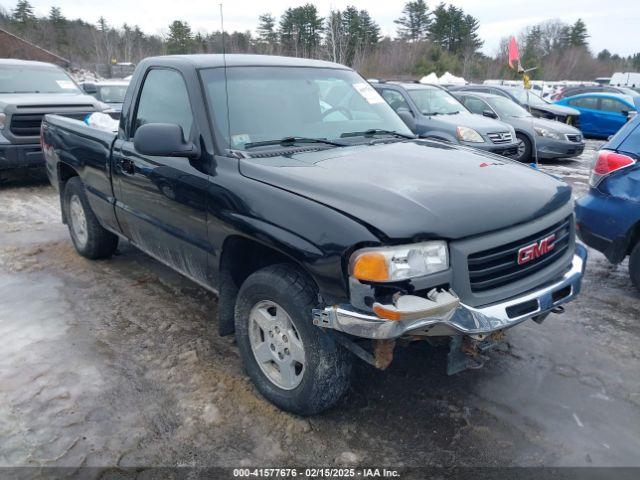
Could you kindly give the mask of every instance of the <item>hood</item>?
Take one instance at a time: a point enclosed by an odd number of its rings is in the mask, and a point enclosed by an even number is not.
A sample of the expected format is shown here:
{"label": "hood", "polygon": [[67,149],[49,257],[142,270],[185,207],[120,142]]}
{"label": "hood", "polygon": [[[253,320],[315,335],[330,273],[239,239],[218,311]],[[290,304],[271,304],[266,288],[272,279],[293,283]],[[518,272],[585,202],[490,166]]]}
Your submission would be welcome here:
{"label": "hood", "polygon": [[564,134],[581,134],[580,130],[572,126],[562,122],[549,119],[541,118],[531,116],[529,117],[511,117],[503,121],[510,123],[513,126],[524,130],[531,131],[533,127],[543,128]]}
{"label": "hood", "polygon": [[53,105],[66,105],[70,106],[79,105],[90,105],[97,106],[98,102],[94,97],[81,93],[42,94],[34,93],[21,93],[19,94],[0,94],[0,108],[11,106],[32,106],[37,107]]}
{"label": "hood", "polygon": [[524,165],[471,149],[422,140],[408,142],[348,147],[276,157],[242,159],[239,170],[246,177],[284,189],[326,205],[358,220],[389,239],[414,240],[425,238],[457,239],[505,228],[535,219],[560,207],[571,200],[571,189],[566,183]]}
{"label": "hood", "polygon": [[438,115],[429,117],[425,116],[423,118],[434,120],[454,126],[454,127],[461,126],[472,128],[483,134],[496,132],[509,131],[509,127],[500,121],[479,115],[473,114],[466,112],[461,112],[454,115]]}
{"label": "hood", "polygon": [[551,130],[561,133],[566,134],[581,134],[580,130],[572,126],[562,122],[554,120],[534,117],[534,126]]}
{"label": "hood", "polygon": [[531,109],[535,110],[544,111],[551,113],[555,115],[574,116],[579,116],[580,112],[573,108],[567,106],[556,104],[547,104],[545,105],[532,105]]}

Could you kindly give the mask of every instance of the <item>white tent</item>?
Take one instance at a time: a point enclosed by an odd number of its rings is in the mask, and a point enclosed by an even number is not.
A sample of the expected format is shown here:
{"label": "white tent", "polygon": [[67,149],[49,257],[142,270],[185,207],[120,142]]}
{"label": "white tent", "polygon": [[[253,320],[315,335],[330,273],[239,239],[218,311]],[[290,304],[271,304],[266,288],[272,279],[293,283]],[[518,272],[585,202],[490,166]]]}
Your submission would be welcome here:
{"label": "white tent", "polygon": [[464,85],[467,83],[465,79],[464,78],[455,76],[448,72],[446,72],[439,78],[439,83],[449,85]]}
{"label": "white tent", "polygon": [[439,82],[438,76],[434,73],[433,72],[428,75],[423,77],[420,79],[420,83],[429,84],[438,84]]}

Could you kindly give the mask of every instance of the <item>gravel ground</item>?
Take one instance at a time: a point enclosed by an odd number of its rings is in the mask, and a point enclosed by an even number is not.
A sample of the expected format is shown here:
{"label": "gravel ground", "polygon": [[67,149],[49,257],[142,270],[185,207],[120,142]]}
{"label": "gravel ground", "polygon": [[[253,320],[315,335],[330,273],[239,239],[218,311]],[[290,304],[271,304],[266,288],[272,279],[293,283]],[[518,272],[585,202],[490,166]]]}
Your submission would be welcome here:
{"label": "gravel ground", "polygon": [[[258,395],[243,373],[234,341],[216,336],[216,297],[126,244],[110,261],[90,262],[75,254],[59,216],[58,197],[48,184],[19,181],[0,187],[0,363],[0,466],[149,466],[336,465],[358,463],[392,466],[539,466],[640,466],[640,360],[637,347],[640,336],[640,295],[630,286],[626,264],[611,267],[599,253],[592,251],[582,294],[561,316],[552,315],[541,326],[530,321],[509,331],[506,345],[490,354],[485,367],[449,377],[444,373],[446,352],[419,344],[398,350],[393,365],[384,373],[359,363],[353,389],[337,408],[316,418],[302,419],[277,410]],[[577,196],[585,193],[591,160],[599,142],[589,141],[587,151],[578,159],[546,163],[539,168],[571,181]]]}

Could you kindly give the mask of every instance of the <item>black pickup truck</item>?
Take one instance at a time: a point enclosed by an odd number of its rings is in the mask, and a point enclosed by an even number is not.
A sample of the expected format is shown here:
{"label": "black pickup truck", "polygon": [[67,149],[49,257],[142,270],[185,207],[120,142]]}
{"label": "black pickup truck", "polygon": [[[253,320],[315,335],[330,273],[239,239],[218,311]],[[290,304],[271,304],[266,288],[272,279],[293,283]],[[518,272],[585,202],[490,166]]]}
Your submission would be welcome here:
{"label": "black pickup truck", "polygon": [[571,188],[560,180],[504,158],[458,146],[415,138],[381,96],[353,70],[333,63],[280,57],[233,55],[196,55],[149,58],[139,64],[128,89],[117,133],[101,131],[64,116],[47,114],[42,126],[42,141],[50,182],[59,190],[64,219],[78,253],[92,259],[109,257],[121,238],[219,295],[218,325],[221,335],[234,333],[247,372],[261,393],[280,408],[301,414],[315,414],[333,405],[347,390],[354,356],[384,369],[391,361],[396,340],[423,340],[448,347],[449,374],[479,363],[482,350],[498,342],[504,330],[531,318],[539,323],[578,294],[586,261],[586,249],[576,243]]}
{"label": "black pickup truck", "polygon": [[48,63],[11,59],[0,59],[0,178],[3,171],[26,167],[35,167],[43,169],[44,163],[39,141],[40,127],[43,116],[48,113],[60,113],[80,119],[91,112],[105,110],[108,106],[83,93],[67,73],[59,67]]}

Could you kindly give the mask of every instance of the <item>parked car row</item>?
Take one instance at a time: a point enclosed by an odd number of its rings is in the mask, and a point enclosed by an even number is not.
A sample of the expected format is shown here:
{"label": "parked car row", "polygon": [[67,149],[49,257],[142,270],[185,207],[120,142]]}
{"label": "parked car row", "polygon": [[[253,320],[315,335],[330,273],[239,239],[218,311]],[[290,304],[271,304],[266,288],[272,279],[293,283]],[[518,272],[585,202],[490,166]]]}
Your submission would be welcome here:
{"label": "parked car row", "polygon": [[[384,82],[377,81],[373,86],[411,129],[418,136],[471,147],[514,158],[527,163],[534,158],[545,159],[568,158],[580,155],[584,149],[584,139],[581,131],[566,123],[535,117],[510,96],[479,92],[472,89],[450,88],[451,92],[442,87],[416,83]],[[552,105],[558,115],[561,111],[575,118],[579,116],[578,111]]]}

